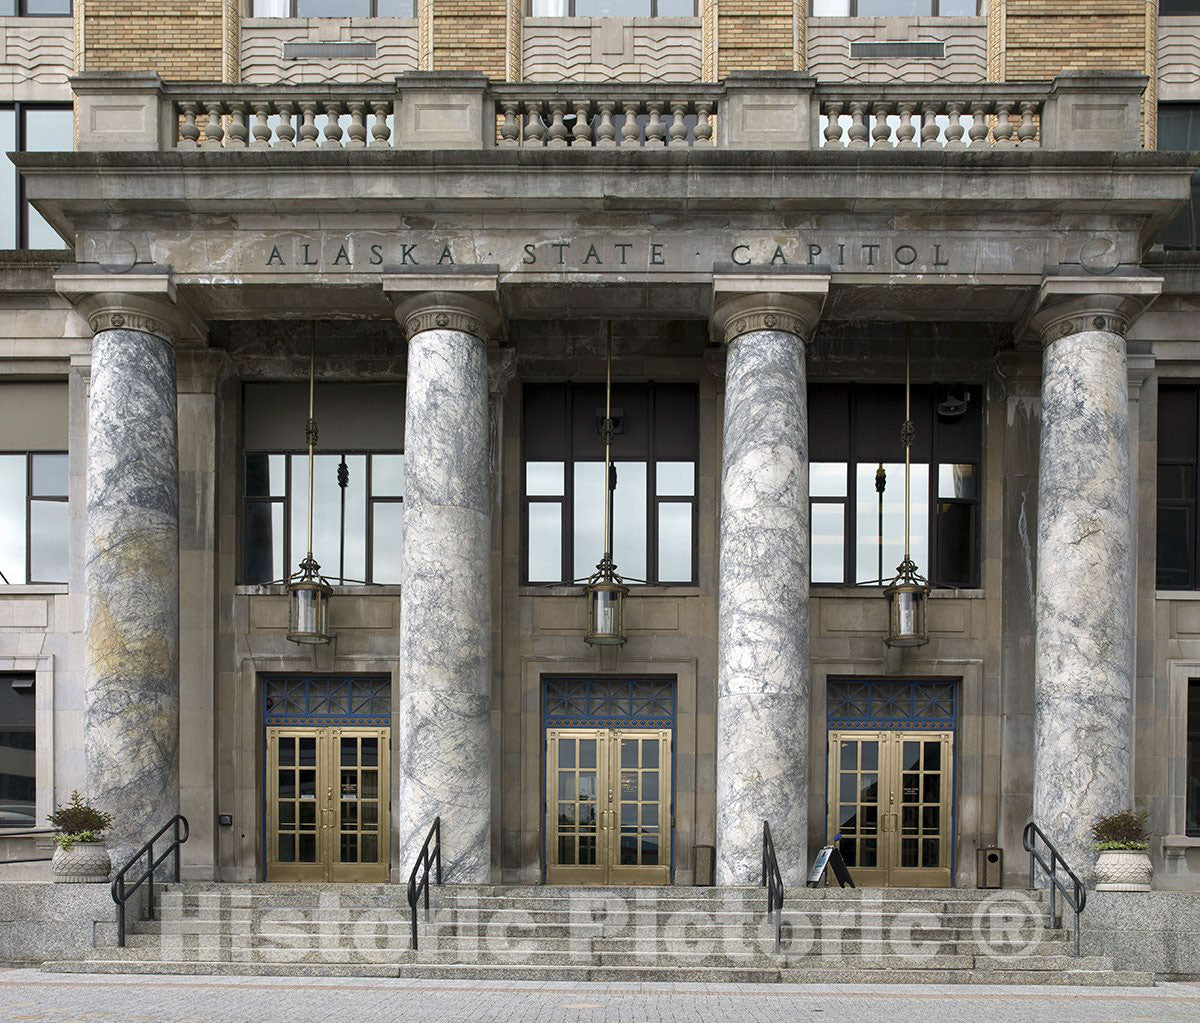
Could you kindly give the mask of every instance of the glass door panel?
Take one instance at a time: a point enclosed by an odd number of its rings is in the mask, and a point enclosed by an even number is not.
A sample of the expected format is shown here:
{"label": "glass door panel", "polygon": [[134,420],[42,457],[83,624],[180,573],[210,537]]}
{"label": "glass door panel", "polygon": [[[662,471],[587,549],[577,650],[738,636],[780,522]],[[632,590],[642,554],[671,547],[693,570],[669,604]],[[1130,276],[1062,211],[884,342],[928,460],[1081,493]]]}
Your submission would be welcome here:
{"label": "glass door panel", "polygon": [[887,839],[880,830],[887,821],[881,806],[880,771],[885,769],[887,734],[871,733],[833,733],[830,737],[829,779],[830,803],[829,840],[836,843],[857,884],[868,886],[887,884],[887,869],[885,857]]}
{"label": "glass door panel", "polygon": [[605,783],[607,733],[602,730],[552,730],[548,733],[547,790],[547,854],[549,883],[604,883],[607,866],[601,841],[602,818],[606,812],[599,799]]}
{"label": "glass door panel", "polygon": [[617,884],[668,884],[670,877],[670,732],[664,731],[619,731],[614,733],[612,770],[617,783],[611,798],[615,804],[609,822],[613,845],[608,883]]}
{"label": "glass door panel", "polygon": [[894,734],[892,742],[899,782],[897,804],[897,846],[892,872],[892,885],[949,886],[951,873],[952,733],[907,732]]}
{"label": "glass door panel", "polygon": [[389,809],[386,795],[388,772],[388,729],[366,729],[336,728],[330,730],[329,743],[331,752],[336,749],[336,768],[338,778],[336,814],[329,814],[329,823],[336,837],[330,857],[329,876],[332,881],[388,881],[389,861],[387,844]]}

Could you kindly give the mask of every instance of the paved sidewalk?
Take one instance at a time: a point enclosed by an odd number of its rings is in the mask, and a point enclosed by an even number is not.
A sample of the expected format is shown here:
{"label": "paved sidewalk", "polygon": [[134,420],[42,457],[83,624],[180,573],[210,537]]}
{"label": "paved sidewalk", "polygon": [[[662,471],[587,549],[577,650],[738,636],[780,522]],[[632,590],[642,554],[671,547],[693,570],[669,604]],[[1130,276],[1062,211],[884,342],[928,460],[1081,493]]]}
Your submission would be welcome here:
{"label": "paved sidewalk", "polygon": [[0,970],[0,1020],[4,1023],[254,1023],[329,1021],[336,1023],[492,1023],[496,1021],[621,1021],[627,1023],[795,1023],[801,1021],[864,1023],[1196,1023],[1200,1020],[1200,983],[1161,984],[1151,989],[1013,987],[641,984],[595,985],[358,979],[51,975],[30,969]]}

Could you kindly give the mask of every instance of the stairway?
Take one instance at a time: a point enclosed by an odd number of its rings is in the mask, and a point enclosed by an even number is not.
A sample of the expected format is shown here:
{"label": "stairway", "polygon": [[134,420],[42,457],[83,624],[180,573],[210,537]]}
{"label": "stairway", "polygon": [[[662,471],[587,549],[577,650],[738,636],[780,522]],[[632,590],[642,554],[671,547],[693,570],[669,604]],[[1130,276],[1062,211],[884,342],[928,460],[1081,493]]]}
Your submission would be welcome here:
{"label": "stairway", "polygon": [[1024,891],[791,889],[785,897],[782,952],[774,953],[774,927],[766,920],[764,888],[584,888],[451,886],[432,889],[433,920],[420,923],[419,951],[409,949],[410,917],[403,887],[387,885],[251,885],[189,884],[164,887],[157,921],[131,920],[126,948],[98,947],[86,959],[48,963],[44,968],[57,972],[393,977],[559,981],[951,983],[1142,986],[1154,983],[1150,974],[1114,970],[1107,958],[1073,958],[1070,931],[1046,927],[1044,893]]}

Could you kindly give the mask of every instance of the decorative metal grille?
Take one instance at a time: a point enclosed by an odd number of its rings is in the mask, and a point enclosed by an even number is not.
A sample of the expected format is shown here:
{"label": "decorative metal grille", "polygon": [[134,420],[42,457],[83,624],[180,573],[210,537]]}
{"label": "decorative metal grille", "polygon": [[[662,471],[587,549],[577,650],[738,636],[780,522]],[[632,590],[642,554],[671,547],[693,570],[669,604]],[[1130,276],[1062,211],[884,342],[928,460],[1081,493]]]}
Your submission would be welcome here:
{"label": "decorative metal grille", "polygon": [[269,676],[264,679],[264,722],[268,725],[327,725],[344,724],[390,726],[391,706],[391,679],[387,676],[330,677],[326,676]]}
{"label": "decorative metal grille", "polygon": [[674,678],[577,678],[545,678],[544,683],[544,717],[547,725],[557,727],[673,727],[675,705]]}
{"label": "decorative metal grille", "polygon": [[956,726],[958,685],[954,682],[934,681],[900,681],[830,680],[827,689],[827,717],[830,728],[871,728],[948,729]]}

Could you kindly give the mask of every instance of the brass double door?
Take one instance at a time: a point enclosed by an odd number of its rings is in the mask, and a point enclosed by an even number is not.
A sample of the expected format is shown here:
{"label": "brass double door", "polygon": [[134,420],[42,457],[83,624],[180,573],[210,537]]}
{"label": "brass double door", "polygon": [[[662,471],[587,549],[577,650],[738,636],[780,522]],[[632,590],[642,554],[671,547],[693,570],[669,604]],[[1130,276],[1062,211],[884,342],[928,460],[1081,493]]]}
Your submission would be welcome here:
{"label": "brass double door", "polygon": [[549,729],[547,733],[546,808],[547,883],[556,884],[613,885],[635,884],[664,885],[670,882],[671,800],[671,730],[597,729]]}
{"label": "brass double door", "polygon": [[267,766],[266,855],[268,881],[388,882],[389,878],[389,728],[328,727],[314,728],[268,727],[266,751]]}
{"label": "brass double door", "polygon": [[952,883],[953,732],[913,731],[830,731],[829,736],[828,793],[828,840],[841,833],[839,848],[855,882],[861,887],[905,886],[920,887],[949,887]]}

